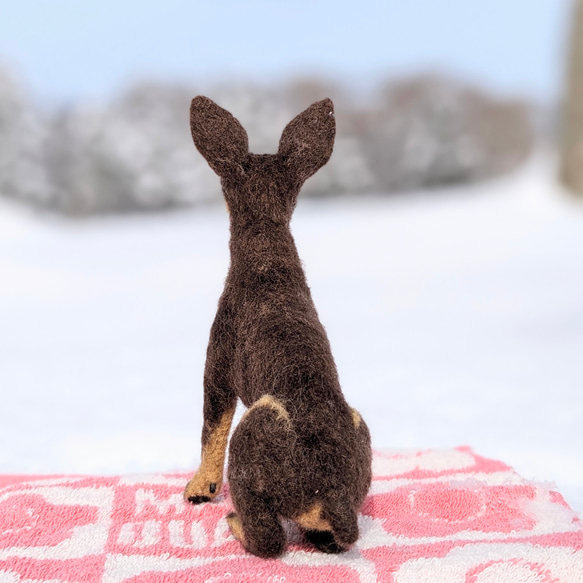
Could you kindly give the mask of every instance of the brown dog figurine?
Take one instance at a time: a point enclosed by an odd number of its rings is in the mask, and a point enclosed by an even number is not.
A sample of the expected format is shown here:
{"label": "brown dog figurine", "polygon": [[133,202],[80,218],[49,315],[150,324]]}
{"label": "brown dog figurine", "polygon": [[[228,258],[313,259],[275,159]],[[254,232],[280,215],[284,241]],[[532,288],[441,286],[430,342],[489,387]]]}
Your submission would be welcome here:
{"label": "brown dog figurine", "polygon": [[206,502],[216,497],[222,486],[225,451],[238,396],[248,408],[230,439],[228,479],[235,512],[226,517],[234,535],[250,553],[263,557],[274,557],[285,551],[286,539],[281,519],[292,519],[302,528],[308,541],[324,552],[342,552],[358,539],[357,513],[368,491],[371,479],[371,451],[369,430],[357,411],[350,408],[343,396],[327,335],[318,317],[290,229],[290,221],[302,183],[330,160],[335,134],[335,119],[331,99],[316,102],[290,122],[282,133],[277,154],[250,154],[246,131],[232,115],[204,96],[193,99],[190,112],[191,131],[196,147],[219,177],[230,215],[230,268],[211,331],[204,376],[204,418],[201,466],[185,488],[185,498],[192,503]]}

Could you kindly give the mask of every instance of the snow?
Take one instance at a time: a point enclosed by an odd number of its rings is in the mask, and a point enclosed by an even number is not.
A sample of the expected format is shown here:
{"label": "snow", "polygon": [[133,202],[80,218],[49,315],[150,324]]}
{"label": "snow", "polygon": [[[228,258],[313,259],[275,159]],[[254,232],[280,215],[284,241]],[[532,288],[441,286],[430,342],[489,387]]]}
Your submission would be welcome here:
{"label": "snow", "polygon": [[[527,478],[554,482],[576,510],[583,511],[583,208],[555,185],[550,157],[538,156],[521,172],[508,178],[472,187],[400,197],[348,197],[315,201],[301,200],[292,227],[322,321],[327,328],[347,399],[367,419],[376,448],[439,448],[468,444],[481,454],[506,461]],[[3,201],[0,205],[0,473],[103,473],[154,472],[195,469],[198,457],[202,414],[202,375],[208,334],[228,265],[228,218],[223,206],[179,213],[70,222],[39,216]]]}

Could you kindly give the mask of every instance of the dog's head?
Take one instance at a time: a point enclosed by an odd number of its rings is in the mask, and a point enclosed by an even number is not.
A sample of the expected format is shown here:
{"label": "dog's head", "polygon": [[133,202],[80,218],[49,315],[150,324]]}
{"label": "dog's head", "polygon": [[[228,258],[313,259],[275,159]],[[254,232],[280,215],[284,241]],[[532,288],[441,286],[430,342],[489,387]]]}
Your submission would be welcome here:
{"label": "dog's head", "polygon": [[190,112],[191,131],[195,145],[211,167],[221,178],[222,188],[233,221],[246,222],[266,219],[277,223],[288,222],[294,209],[299,191],[303,183],[328,161],[332,153],[335,134],[335,124],[333,104],[329,98],[315,103],[292,120],[283,131],[276,154],[253,154],[249,152],[247,133],[238,120],[230,113],[206,97],[198,96],[192,100]]}

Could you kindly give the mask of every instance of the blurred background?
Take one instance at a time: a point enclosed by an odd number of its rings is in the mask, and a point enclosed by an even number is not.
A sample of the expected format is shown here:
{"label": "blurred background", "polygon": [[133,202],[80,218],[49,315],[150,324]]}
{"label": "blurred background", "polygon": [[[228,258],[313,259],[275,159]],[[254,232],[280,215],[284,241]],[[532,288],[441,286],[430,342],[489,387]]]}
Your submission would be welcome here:
{"label": "blurred background", "polygon": [[187,471],[197,467],[202,423],[202,378],[208,334],[228,267],[228,221],[218,179],[192,145],[187,113],[192,96],[204,93],[232,112],[248,131],[252,152],[275,152],[285,124],[314,101],[331,96],[336,106],[337,136],[333,158],[303,187],[292,228],[320,316],[329,333],[345,395],[370,424],[374,447],[425,449],[469,445],[482,454],[504,460],[530,479],[555,482],[575,509],[583,512],[583,62],[583,10],[576,0],[506,0],[312,1],[255,0],[200,2],[21,0],[0,5],[0,473],[105,473]]}

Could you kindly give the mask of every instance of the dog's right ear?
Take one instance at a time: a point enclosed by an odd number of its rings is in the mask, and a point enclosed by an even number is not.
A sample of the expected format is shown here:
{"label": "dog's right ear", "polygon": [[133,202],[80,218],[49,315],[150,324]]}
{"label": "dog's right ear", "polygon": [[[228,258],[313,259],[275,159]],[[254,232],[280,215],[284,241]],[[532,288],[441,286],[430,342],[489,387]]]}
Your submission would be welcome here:
{"label": "dog's right ear", "polygon": [[329,161],[333,148],[336,128],[335,123],[333,102],[329,99],[325,99],[312,105],[293,119],[285,128],[281,136],[278,153],[283,159],[290,172],[296,176],[303,182]]}
{"label": "dog's right ear", "polygon": [[221,177],[228,177],[243,173],[242,164],[248,153],[248,137],[246,131],[234,116],[205,96],[197,96],[192,101],[190,111],[191,132],[195,146],[214,171]]}

